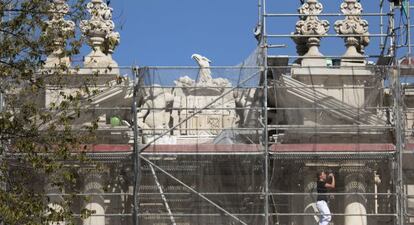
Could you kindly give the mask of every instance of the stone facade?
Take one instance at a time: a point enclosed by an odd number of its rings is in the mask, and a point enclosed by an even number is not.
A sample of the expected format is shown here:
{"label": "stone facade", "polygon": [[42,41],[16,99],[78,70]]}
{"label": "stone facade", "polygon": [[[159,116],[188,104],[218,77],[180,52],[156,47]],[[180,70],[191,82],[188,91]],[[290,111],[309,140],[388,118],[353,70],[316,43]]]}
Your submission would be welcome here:
{"label": "stone facade", "polygon": [[[134,119],[128,107],[132,106],[131,82],[117,83],[120,73],[112,55],[121,39],[112,20],[112,9],[101,0],[91,0],[87,7],[91,15],[90,19],[82,22],[80,26],[92,50],[85,58],[84,68],[76,71],[78,77],[89,77],[98,72],[97,96],[84,106],[100,108],[75,122],[81,125],[97,117],[103,128],[100,141],[113,144],[126,143],[129,148],[132,141],[132,122],[137,121],[140,144],[151,146],[155,154],[158,147],[194,155],[185,157],[175,153],[152,157],[169,172],[178,172],[182,179],[197,190],[208,192],[220,192],[240,190],[259,194],[258,200],[253,197],[223,197],[222,202],[242,202],[242,206],[231,210],[244,211],[257,206],[262,213],[263,191],[263,161],[253,157],[235,156],[229,160],[219,157],[198,155],[198,146],[228,150],[217,153],[231,155],[229,148],[236,153],[243,152],[238,148],[244,148],[262,157],[265,143],[272,152],[269,161],[272,167],[270,182],[271,191],[297,192],[305,194],[273,203],[273,215],[281,212],[316,213],[314,169],[330,167],[337,170],[344,195],[336,197],[333,209],[348,214],[358,214],[337,219],[334,224],[357,225],[368,225],[369,219],[364,214],[375,208],[386,208],[386,202],[375,206],[362,195],[353,196],[352,192],[369,192],[377,184],[383,193],[391,181],[389,177],[382,175],[383,183],[375,182],[373,169],[386,171],[391,163],[387,160],[363,158],[353,161],[346,154],[364,155],[363,151],[353,149],[341,155],[335,155],[339,148],[319,153],[317,146],[321,143],[330,144],[391,143],[393,134],[388,131],[365,131],[351,126],[389,126],[389,115],[382,111],[369,108],[380,108],[382,99],[371,98],[385,93],[382,78],[378,79],[377,71],[367,67],[363,49],[369,44],[367,22],[361,18],[362,6],[357,0],[345,0],[340,8],[346,19],[335,22],[334,29],[340,35],[344,35],[347,50],[338,67],[328,66],[325,57],[319,50],[322,38],[329,32],[330,22],[318,18],[324,8],[318,0],[308,0],[299,8],[300,18],[292,35],[300,59],[287,69],[281,69],[264,83],[265,69],[259,69],[256,87],[242,87],[215,73],[211,66],[211,60],[199,54],[192,55],[198,66],[197,76],[189,77],[184,74],[173,81],[173,86],[164,87],[154,82],[144,88],[139,89],[138,114]],[[118,193],[131,193],[133,188],[130,147],[125,158],[110,158],[105,150],[94,155],[94,160],[103,160],[108,171],[98,171],[83,174],[84,182],[78,186],[84,193],[96,194],[87,202],[81,202],[79,206],[95,211],[96,215],[81,221],[85,225],[130,224],[130,218],[115,219],[103,214],[112,212],[130,214],[131,196],[111,197],[104,196],[103,189]],[[176,184],[171,185],[166,177],[159,179],[167,184],[159,188],[152,180],[155,173],[149,173],[148,165],[144,164],[141,191],[153,194],[163,188],[188,194],[188,190]],[[243,146],[228,144],[215,144],[214,140],[225,132],[236,128],[245,129],[261,138],[253,139],[244,134]],[[216,212],[199,203],[200,199],[186,197],[171,203],[184,213]],[[66,24],[60,32],[72,32],[72,23],[63,21],[63,17],[67,10],[63,1],[54,1],[60,13],[48,21],[47,35],[55,32],[57,22]],[[311,149],[301,155],[294,146],[284,152],[300,157],[278,159],[277,152],[272,147],[284,144],[311,145]],[[47,66],[54,66],[60,61],[69,66],[69,59],[61,55],[63,43],[57,40],[52,54],[48,57]],[[44,100],[46,107],[53,102],[60,103],[59,92],[70,93],[75,89],[60,89],[56,86],[48,86]],[[142,208],[162,212],[166,204],[156,198],[143,196]],[[287,218],[283,224],[316,224],[317,215]],[[112,116],[119,115],[105,108],[127,107],[120,118],[122,125],[111,125],[107,122]],[[197,224],[204,220],[190,219],[179,224]],[[336,129],[333,133],[330,126],[352,127],[347,130]],[[263,102],[265,94],[270,95],[273,90],[276,95]],[[268,93],[264,93],[263,86],[274,85]],[[153,216],[142,216],[142,220],[158,220]],[[58,198],[50,209],[59,210]],[[112,157],[117,157],[125,152],[114,150]],[[248,224],[262,224],[261,218]],[[269,111],[268,118],[263,118],[265,109]],[[354,161],[363,162],[357,167],[353,167]],[[263,108],[267,104],[271,105],[275,110]],[[243,131],[231,131],[242,137]],[[224,219],[219,224],[233,224]],[[276,137],[274,143],[269,139],[272,134]],[[51,193],[60,194],[55,190],[47,190]],[[187,153],[183,148],[192,148]],[[414,119],[414,114],[410,114],[409,118]],[[414,190],[411,184],[408,191]],[[298,174],[296,179],[289,178]],[[235,178],[230,179],[232,172]],[[267,119],[268,127],[264,123]]]}

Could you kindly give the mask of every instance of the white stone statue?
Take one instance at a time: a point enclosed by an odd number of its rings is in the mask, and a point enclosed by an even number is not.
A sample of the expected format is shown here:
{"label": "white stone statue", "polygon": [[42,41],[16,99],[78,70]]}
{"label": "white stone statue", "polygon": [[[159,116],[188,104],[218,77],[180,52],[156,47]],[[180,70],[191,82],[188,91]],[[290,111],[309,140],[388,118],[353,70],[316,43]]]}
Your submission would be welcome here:
{"label": "white stone statue", "polygon": [[[192,57],[198,64],[200,68],[198,76],[198,80],[195,84],[198,86],[213,87],[231,87],[231,83],[226,79],[222,78],[213,79],[211,75],[211,71],[210,66],[211,60],[201,55],[197,54],[193,54]],[[191,84],[187,78],[185,79],[187,84]],[[181,77],[179,80],[182,79]]]}
{"label": "white stone statue", "polygon": [[172,103],[173,99],[173,95],[171,93],[164,91],[159,85],[155,85],[149,89],[149,96],[144,100],[145,102],[141,107],[141,111],[137,114],[138,120],[138,125],[144,130],[144,134],[159,134],[165,132],[165,130],[169,129],[170,114],[166,109],[168,105]]}
{"label": "white stone statue", "polygon": [[341,5],[341,12],[346,15],[344,20],[339,20],[335,22],[334,28],[337,33],[341,35],[349,35],[344,38],[347,49],[343,59],[341,65],[347,65],[364,64],[367,62],[363,57],[364,49],[369,43],[368,22],[360,17],[363,10],[361,3],[357,2],[357,0],[345,0]]}
{"label": "white stone statue", "polygon": [[81,21],[80,26],[82,33],[89,39],[88,44],[92,47],[92,52],[85,57],[84,67],[96,68],[118,67],[118,64],[113,60],[111,55],[117,44],[119,44],[120,37],[119,33],[115,32],[114,31],[115,26],[112,20],[112,8],[108,7],[102,0],[92,0],[87,5],[88,12],[92,15],[90,19]]}
{"label": "white stone statue", "polygon": [[52,52],[47,58],[45,64],[45,68],[51,68],[60,65],[70,66],[70,59],[64,53],[66,38],[75,36],[75,23],[72,21],[65,20],[64,16],[69,12],[69,7],[67,3],[63,0],[55,0],[50,4],[49,15],[49,21],[46,21],[46,25],[45,31],[43,35],[47,38],[50,38],[53,42],[52,46],[49,47]]}
{"label": "white stone statue", "polygon": [[[174,132],[175,136],[182,136],[187,135],[197,137],[193,140],[199,140],[204,139],[197,136],[212,136],[220,133],[221,129],[233,127],[237,119],[235,111],[235,103],[232,92],[224,94],[226,90],[230,90],[231,85],[230,81],[224,78],[212,78],[212,72],[210,66],[211,61],[207,58],[198,54],[193,54],[192,58],[196,61],[199,66],[199,72],[197,81],[187,76],[181,77],[175,81],[176,86],[173,90],[174,99],[173,104],[173,109],[171,114],[173,126],[180,124]],[[202,110],[196,115],[192,115],[199,110]]]}
{"label": "white stone statue", "polygon": [[190,78],[191,77],[185,76],[184,77],[180,77],[177,81],[174,81],[177,87],[194,87],[195,85],[195,81]]}
{"label": "white stone statue", "polygon": [[197,83],[200,84],[212,83],[212,78],[211,74],[210,65],[211,61],[207,58],[198,54],[193,54],[191,57],[197,62],[200,68],[199,75]]}

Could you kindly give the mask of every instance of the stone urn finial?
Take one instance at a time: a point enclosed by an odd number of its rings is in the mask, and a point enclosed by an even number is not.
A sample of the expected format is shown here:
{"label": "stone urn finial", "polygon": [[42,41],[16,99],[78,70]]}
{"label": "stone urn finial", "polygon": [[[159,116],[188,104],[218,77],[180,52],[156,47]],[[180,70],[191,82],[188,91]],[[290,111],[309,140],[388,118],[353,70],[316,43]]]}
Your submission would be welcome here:
{"label": "stone urn finial", "polygon": [[46,23],[46,27],[43,36],[46,38],[53,40],[50,49],[52,52],[47,58],[45,63],[45,67],[48,68],[54,67],[60,65],[70,66],[70,59],[64,53],[64,49],[66,44],[66,40],[71,37],[75,36],[75,24],[73,21],[65,20],[64,16],[69,12],[69,7],[65,0],[55,0],[50,4],[49,13],[49,19]]}
{"label": "stone urn finial", "polygon": [[341,35],[347,35],[344,38],[347,49],[343,57],[341,65],[358,65],[365,64],[366,62],[363,56],[365,47],[369,44],[368,22],[360,17],[363,10],[361,3],[356,0],[345,0],[341,5],[341,12],[346,15],[344,20],[339,20],[335,22],[334,28],[337,33]]}
{"label": "stone urn finial", "polygon": [[88,39],[88,44],[92,47],[92,52],[88,55],[85,58],[84,66],[87,67],[95,68],[118,67],[117,63],[112,59],[111,55],[116,46],[119,42],[120,36],[118,32],[114,32],[115,25],[112,19],[112,8],[108,7],[106,3],[102,2],[102,0],[91,0],[91,2],[87,4],[87,9],[91,17],[89,20],[85,20],[81,21],[80,27],[82,32]]}
{"label": "stone urn finial", "polygon": [[297,45],[298,54],[304,56],[304,59],[302,61],[302,66],[306,66],[310,65],[317,66],[326,66],[326,61],[322,58],[323,56],[319,51],[319,47],[321,38],[328,32],[330,26],[328,21],[319,19],[318,16],[323,10],[323,5],[317,0],[307,0],[298,10],[301,15],[300,20],[296,24],[296,28],[293,39]]}

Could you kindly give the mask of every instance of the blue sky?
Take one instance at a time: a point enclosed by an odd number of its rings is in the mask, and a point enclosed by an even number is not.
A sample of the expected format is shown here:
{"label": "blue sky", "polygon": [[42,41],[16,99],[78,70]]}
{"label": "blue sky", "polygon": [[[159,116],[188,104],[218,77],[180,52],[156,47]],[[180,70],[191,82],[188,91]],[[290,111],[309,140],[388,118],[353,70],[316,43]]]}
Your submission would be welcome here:
{"label": "blue sky", "polygon": [[[165,66],[178,65],[196,65],[190,57],[195,52],[206,56],[212,60],[214,66],[236,65],[249,55],[255,47],[257,43],[253,36],[252,32],[258,20],[257,0],[112,0],[110,6],[114,8],[114,20],[118,30],[121,34],[121,44],[116,50],[114,57],[120,65],[125,66],[136,64],[141,66],[146,65],[161,65]],[[270,34],[288,34],[294,30],[297,17],[291,17],[282,19],[273,19],[268,23]],[[268,13],[295,13],[299,5],[299,0],[268,0]],[[342,55],[345,50],[344,43],[341,39],[324,38],[322,42],[321,52],[327,55]],[[272,44],[287,44],[288,48],[272,50],[272,54],[295,55],[295,44],[287,37],[286,39],[271,39]],[[321,0],[325,7],[324,12],[338,13],[341,0]],[[361,0],[366,12],[379,12],[378,0]],[[368,17],[367,19],[370,23],[370,33],[379,33],[379,18]],[[370,54],[379,54],[378,38],[373,38],[367,50]],[[334,22],[343,17],[327,17],[331,25],[330,33],[334,33],[333,26]]]}

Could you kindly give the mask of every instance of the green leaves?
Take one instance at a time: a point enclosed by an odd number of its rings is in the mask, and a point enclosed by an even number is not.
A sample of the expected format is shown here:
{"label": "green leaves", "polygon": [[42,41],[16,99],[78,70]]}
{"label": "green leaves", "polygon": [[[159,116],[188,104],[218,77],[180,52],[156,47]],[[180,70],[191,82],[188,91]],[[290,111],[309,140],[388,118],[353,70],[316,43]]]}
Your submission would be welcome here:
{"label": "green leaves", "polygon": [[[87,210],[73,212],[73,202],[80,199],[75,194],[79,192],[79,165],[89,162],[81,148],[95,138],[93,131],[97,129],[96,123],[92,123],[85,132],[81,132],[73,127],[73,122],[82,116],[81,103],[86,100],[83,93],[90,93],[89,85],[82,82],[74,84],[68,82],[76,71],[68,68],[67,65],[58,65],[54,68],[43,69],[45,58],[54,50],[53,45],[57,38],[64,41],[64,48],[61,54],[69,57],[78,53],[82,43],[81,37],[69,32],[60,32],[54,29],[52,37],[44,34],[47,26],[46,21],[52,17],[54,12],[50,11],[50,1],[40,0],[8,0],[0,2],[0,92],[5,93],[6,105],[5,110],[0,113],[0,154],[5,157],[0,158],[0,217],[6,224],[33,225],[64,221],[68,224],[74,224],[74,213],[89,214]],[[84,0],[69,0],[70,10],[65,18],[78,24],[86,15]],[[63,195],[49,196],[50,188]],[[70,84],[70,88],[65,87]]]}

